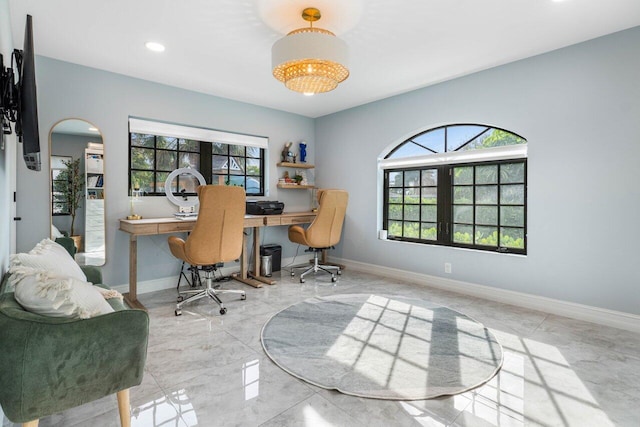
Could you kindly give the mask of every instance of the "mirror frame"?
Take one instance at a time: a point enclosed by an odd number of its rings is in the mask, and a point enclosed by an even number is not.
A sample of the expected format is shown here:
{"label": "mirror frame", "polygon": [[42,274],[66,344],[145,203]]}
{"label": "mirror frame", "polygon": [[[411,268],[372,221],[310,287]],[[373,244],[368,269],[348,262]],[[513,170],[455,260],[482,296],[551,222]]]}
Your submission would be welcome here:
{"label": "mirror frame", "polygon": [[[53,182],[51,171],[51,159],[54,155],[53,150],[53,136],[55,128],[62,123],[71,120],[86,122],[90,127],[97,129],[96,137],[100,137],[103,146],[102,150],[103,170],[102,174],[103,178],[103,182],[105,182],[106,169],[105,171],[106,160],[104,144],[105,140],[102,132],[99,127],[92,122],[86,119],[77,117],[69,117],[59,120],[52,125],[49,131],[48,140],[49,146],[48,161],[49,159],[48,174],[49,189],[48,192],[50,197],[52,194]],[[104,256],[101,263],[87,263],[82,260],[75,260],[81,265],[89,265],[102,266],[106,264],[107,260],[106,254],[107,250],[106,227],[106,217],[107,209],[106,204],[107,186],[103,184],[102,194],[104,202],[103,210],[104,246]],[[48,203],[49,205],[49,236],[51,240],[55,240],[52,234],[53,225],[53,204],[51,198]],[[83,190],[85,194],[83,206],[86,210],[86,196],[87,192],[86,183],[86,175],[85,176],[85,186]],[[86,165],[83,171],[83,174],[86,174]],[[86,229],[82,236],[86,237]],[[82,147],[83,153],[87,146]]]}

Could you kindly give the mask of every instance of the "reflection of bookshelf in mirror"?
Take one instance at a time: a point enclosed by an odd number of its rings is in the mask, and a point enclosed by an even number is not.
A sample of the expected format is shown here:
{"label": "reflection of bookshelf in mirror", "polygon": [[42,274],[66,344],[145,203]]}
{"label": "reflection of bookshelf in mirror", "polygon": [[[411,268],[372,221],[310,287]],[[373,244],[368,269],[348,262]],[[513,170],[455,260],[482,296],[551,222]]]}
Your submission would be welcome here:
{"label": "reflection of bookshelf in mirror", "polygon": [[85,252],[89,253],[102,252],[105,250],[104,198],[104,178],[103,149],[95,147],[99,144],[90,143],[91,147],[85,149],[85,238]]}

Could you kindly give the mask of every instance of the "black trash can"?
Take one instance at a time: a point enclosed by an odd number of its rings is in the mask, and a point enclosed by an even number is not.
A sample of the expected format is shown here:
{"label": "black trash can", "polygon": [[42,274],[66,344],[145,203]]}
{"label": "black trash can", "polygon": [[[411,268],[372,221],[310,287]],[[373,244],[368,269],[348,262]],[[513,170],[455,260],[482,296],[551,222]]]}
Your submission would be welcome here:
{"label": "black trash can", "polygon": [[281,271],[281,257],[282,249],[281,245],[275,244],[266,244],[260,246],[260,255],[265,256],[272,255],[272,260],[271,264],[272,268],[272,272]]}

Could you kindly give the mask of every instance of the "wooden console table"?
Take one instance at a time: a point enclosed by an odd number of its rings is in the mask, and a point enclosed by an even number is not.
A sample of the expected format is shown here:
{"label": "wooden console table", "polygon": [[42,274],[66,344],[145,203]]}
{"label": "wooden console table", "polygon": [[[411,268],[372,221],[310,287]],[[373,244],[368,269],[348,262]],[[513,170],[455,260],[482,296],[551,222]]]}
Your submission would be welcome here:
{"label": "wooden console table", "polygon": [[[129,292],[123,295],[127,303],[134,308],[146,309],[137,297],[137,236],[178,233],[191,231],[195,224],[196,218],[182,219],[172,218],[154,218],[135,220],[120,219],[120,230],[129,234]],[[254,287],[261,287],[263,283],[272,284],[276,282],[269,278],[260,276],[260,255],[259,251],[260,237],[260,228],[266,226],[275,226],[311,223],[316,216],[316,212],[305,211],[307,212],[291,212],[278,215],[245,215],[244,228],[253,228],[254,270],[251,274],[248,270],[248,240],[246,234],[243,238],[243,250],[240,260],[241,264],[240,273],[234,276],[235,279]]]}

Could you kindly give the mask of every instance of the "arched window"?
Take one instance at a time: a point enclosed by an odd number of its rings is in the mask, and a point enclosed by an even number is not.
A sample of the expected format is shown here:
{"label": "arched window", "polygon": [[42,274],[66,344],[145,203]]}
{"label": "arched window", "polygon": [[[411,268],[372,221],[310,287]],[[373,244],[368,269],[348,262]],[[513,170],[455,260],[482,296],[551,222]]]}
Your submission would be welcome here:
{"label": "arched window", "polygon": [[387,239],[526,254],[526,215],[527,141],[515,133],[489,126],[474,124],[455,124],[432,129],[413,136],[392,149],[380,162],[384,175],[384,200],[383,229],[387,231]]}

